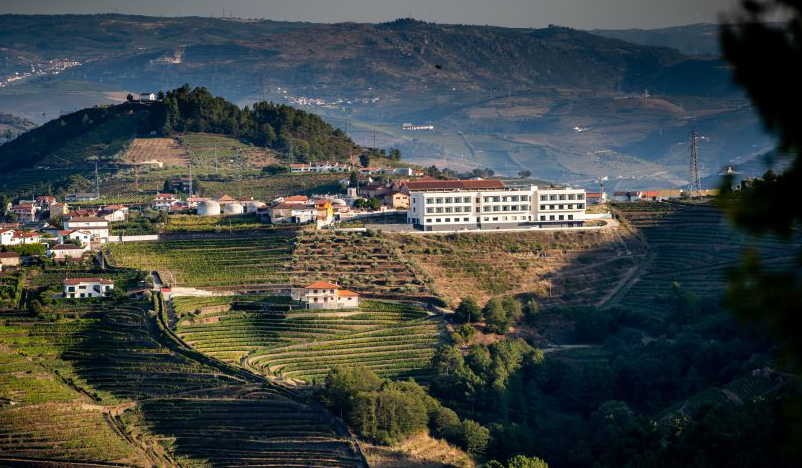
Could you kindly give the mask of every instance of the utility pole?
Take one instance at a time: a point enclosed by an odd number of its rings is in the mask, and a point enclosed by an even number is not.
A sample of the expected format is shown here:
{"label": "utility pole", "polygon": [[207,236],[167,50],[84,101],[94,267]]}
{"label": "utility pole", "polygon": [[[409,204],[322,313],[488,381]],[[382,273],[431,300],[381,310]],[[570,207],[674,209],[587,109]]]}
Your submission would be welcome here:
{"label": "utility pole", "polygon": [[95,173],[96,191],[96,195],[99,200],[100,197],[99,183],[98,166],[98,161],[99,160],[95,159]]}
{"label": "utility pole", "polygon": [[190,156],[189,163],[189,197],[193,197],[193,188],[192,169],[192,163],[191,158]]}
{"label": "utility pole", "polygon": [[697,197],[701,196],[701,185],[699,173],[698,163],[697,134],[695,130],[692,130],[690,140],[690,159],[689,163],[690,179],[690,190],[689,190],[691,197]]}

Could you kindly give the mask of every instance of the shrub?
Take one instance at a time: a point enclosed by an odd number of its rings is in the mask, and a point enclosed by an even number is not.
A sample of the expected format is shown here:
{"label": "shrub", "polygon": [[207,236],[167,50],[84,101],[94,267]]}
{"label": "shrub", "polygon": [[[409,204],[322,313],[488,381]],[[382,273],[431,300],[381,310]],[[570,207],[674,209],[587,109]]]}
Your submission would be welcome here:
{"label": "shrub", "polygon": [[535,457],[528,457],[521,455],[516,455],[508,460],[507,464],[507,468],[548,468],[548,464],[543,460],[539,458]]}

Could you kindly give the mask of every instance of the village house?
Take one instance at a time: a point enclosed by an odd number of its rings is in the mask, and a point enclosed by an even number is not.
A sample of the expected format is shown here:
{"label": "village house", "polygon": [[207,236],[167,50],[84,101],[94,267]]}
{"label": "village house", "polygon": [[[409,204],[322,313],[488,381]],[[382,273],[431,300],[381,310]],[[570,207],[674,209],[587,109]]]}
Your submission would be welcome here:
{"label": "village house", "polygon": [[394,192],[385,197],[385,204],[391,208],[405,210],[409,208],[410,198],[408,194],[401,192]]}
{"label": "village house", "polygon": [[41,242],[41,237],[38,233],[30,231],[25,231],[17,229],[7,229],[0,231],[0,243],[5,246],[14,246],[32,244]]}
{"label": "village house", "polygon": [[595,205],[602,204],[607,202],[607,194],[603,192],[586,192],[586,198],[588,205]]}
{"label": "village house", "polygon": [[13,205],[10,211],[15,215],[17,220],[22,223],[31,223],[36,221],[36,216],[38,209],[35,202],[26,201],[28,202],[21,202],[17,205]]}
{"label": "village house", "polygon": [[301,302],[309,309],[350,309],[359,307],[359,294],[352,291],[340,288],[337,284],[323,281],[318,281],[301,288],[293,288],[291,291],[291,296],[293,300]]}
{"label": "village house", "polygon": [[194,197],[188,197],[186,201],[187,205],[190,209],[194,209],[198,207],[201,203],[209,201],[209,199],[204,197],[198,197],[192,196]]}
{"label": "village house", "polygon": [[315,220],[318,227],[325,226],[331,224],[334,220],[334,212],[333,205],[331,200],[325,199],[320,199],[315,201]]}
{"label": "village house", "polygon": [[35,203],[38,209],[44,211],[49,211],[51,206],[57,202],[56,198],[54,196],[47,195],[43,196],[36,196]]}
{"label": "village house", "polygon": [[50,206],[50,218],[57,218],[65,216],[69,213],[69,207],[67,203],[55,203]]}
{"label": "village house", "polygon": [[56,261],[79,260],[83,258],[85,251],[84,247],[72,244],[58,244],[53,246],[48,250],[47,255]]}
{"label": "village house", "polygon": [[108,240],[109,234],[109,230],[108,221],[102,218],[96,217],[70,217],[63,222],[65,230],[83,230],[91,232],[93,240],[97,240],[104,244]]}
{"label": "village house", "polygon": [[267,209],[270,222],[274,224],[287,223],[294,223],[301,224],[310,222],[314,220],[316,215],[314,207],[308,206],[307,204],[283,202],[272,206]]}
{"label": "village house", "polygon": [[162,211],[171,211],[176,203],[179,201],[179,198],[173,194],[167,193],[158,193],[152,201],[151,204],[151,208]]}
{"label": "village house", "polygon": [[20,254],[16,252],[0,252],[0,272],[10,267],[20,267]]}
{"label": "village house", "polygon": [[58,244],[64,244],[71,240],[73,241],[77,241],[80,245],[86,249],[90,246],[93,235],[91,231],[87,230],[62,230],[58,232]]}
{"label": "village house", "polygon": [[127,219],[129,210],[127,206],[121,205],[108,205],[99,210],[95,215],[109,222],[121,222]]}
{"label": "village house", "polygon": [[114,289],[114,281],[102,278],[69,278],[64,280],[63,285],[63,296],[66,298],[90,298],[109,297]]}

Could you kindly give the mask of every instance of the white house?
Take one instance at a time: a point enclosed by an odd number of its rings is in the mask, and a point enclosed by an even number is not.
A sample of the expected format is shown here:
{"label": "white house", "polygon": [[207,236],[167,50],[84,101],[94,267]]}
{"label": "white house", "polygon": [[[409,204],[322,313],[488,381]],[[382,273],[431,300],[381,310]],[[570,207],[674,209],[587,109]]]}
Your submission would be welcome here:
{"label": "white house", "polygon": [[70,240],[77,240],[85,249],[89,246],[93,237],[92,231],[88,230],[63,230],[58,232],[58,243],[63,244]]}
{"label": "white house", "polygon": [[406,189],[410,197],[407,213],[408,223],[419,229],[430,231],[481,229],[485,230],[533,226],[579,226],[584,222],[586,205],[584,189],[576,189],[568,187],[507,186],[499,180],[431,180],[407,182]]}
{"label": "white house", "polygon": [[158,97],[156,93],[140,93],[139,96],[139,100],[142,102],[153,102],[157,101]]}
{"label": "white house", "polygon": [[70,278],[64,280],[63,296],[66,298],[85,298],[108,297],[114,289],[114,281],[102,278]]}
{"label": "white house", "polygon": [[292,299],[301,302],[309,309],[346,309],[357,308],[359,305],[359,294],[349,290],[341,289],[338,285],[328,282],[322,281],[318,281],[301,288],[292,288],[291,293]]}
{"label": "white house", "polygon": [[0,242],[5,246],[12,246],[32,244],[41,242],[41,237],[38,233],[30,231],[25,231],[13,229],[7,229],[0,232]]}
{"label": "white house", "polygon": [[173,207],[180,199],[176,196],[172,194],[166,193],[158,193],[151,203],[151,207],[157,210],[170,211]]}
{"label": "white house", "polygon": [[72,244],[59,244],[51,247],[48,252],[48,256],[56,260],[60,260],[64,261],[72,259],[76,259],[80,260],[83,256],[85,252],[85,248]]}
{"label": "white house", "polygon": [[109,222],[121,222],[126,220],[128,215],[129,210],[128,207],[121,205],[108,205],[103,208],[97,215],[102,218]]}
{"label": "white house", "polygon": [[64,226],[65,230],[77,230],[88,231],[92,233],[92,238],[104,243],[108,240],[109,234],[109,230],[108,221],[102,218],[96,217],[81,217],[73,216],[64,221]]}

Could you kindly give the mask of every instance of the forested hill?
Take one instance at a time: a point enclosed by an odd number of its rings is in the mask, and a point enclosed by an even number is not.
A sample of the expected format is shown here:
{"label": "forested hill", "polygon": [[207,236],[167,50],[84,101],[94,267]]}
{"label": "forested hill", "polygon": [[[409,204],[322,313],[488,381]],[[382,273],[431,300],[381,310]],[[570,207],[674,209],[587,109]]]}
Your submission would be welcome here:
{"label": "forested hill", "polygon": [[202,132],[222,134],[284,153],[291,152],[294,161],[346,160],[357,147],[343,131],[331,126],[318,116],[289,106],[263,102],[256,103],[252,108],[240,108],[222,98],[213,96],[206,88],[186,86],[167,92],[160,101],[149,103],[129,102],[112,106],[88,108],[60,117],[21,135],[0,147],[0,170],[7,171],[39,165],[49,160],[80,163],[88,158],[113,159],[132,137],[148,135],[169,136],[185,132]]}

